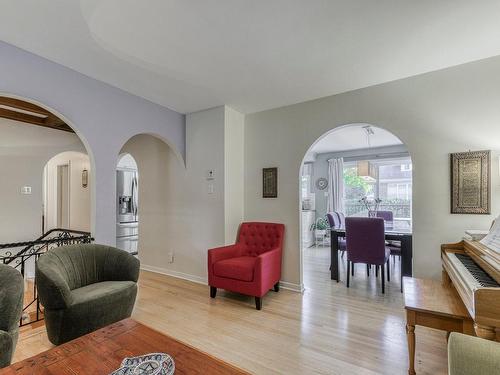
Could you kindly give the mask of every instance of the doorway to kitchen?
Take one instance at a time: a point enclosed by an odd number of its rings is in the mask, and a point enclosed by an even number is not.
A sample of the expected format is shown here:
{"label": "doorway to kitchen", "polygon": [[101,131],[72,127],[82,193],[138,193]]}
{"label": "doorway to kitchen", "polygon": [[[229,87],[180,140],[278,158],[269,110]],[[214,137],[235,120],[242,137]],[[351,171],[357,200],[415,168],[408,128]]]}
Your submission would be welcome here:
{"label": "doorway to kitchen", "polygon": [[117,225],[116,232],[116,246],[121,249],[136,255],[138,254],[139,226],[139,217],[138,213],[139,201],[138,197],[139,181],[138,167],[136,162],[132,155],[125,153],[119,156],[116,173],[116,221]]}

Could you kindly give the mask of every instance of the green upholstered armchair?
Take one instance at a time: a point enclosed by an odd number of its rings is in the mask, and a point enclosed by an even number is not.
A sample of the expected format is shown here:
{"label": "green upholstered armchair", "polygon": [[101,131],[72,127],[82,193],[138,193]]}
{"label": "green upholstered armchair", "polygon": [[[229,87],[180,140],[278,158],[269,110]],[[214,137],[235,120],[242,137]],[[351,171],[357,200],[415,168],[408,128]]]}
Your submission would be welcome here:
{"label": "green upholstered armchair", "polygon": [[131,316],[137,293],[137,282],[139,274],[139,260],[125,251],[112,247],[94,244],[78,244],[52,249],[40,257],[36,266],[36,276],[37,288],[41,303],[44,307],[46,326],[49,339],[52,343],[58,345],[64,343],[110,324]]}
{"label": "green upholstered armchair", "polygon": [[451,333],[448,344],[448,357],[449,375],[487,375],[500,374],[500,343],[457,333]]}
{"label": "green upholstered armchair", "polygon": [[18,327],[22,313],[24,288],[24,281],[20,272],[13,268],[4,264],[0,264],[0,368],[8,366],[10,363],[14,352],[18,337]]}

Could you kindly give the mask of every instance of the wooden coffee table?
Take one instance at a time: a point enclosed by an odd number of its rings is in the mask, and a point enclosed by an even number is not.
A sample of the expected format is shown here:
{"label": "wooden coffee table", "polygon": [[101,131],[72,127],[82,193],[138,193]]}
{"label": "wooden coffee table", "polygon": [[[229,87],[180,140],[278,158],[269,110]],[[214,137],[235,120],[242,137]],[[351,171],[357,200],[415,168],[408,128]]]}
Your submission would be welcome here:
{"label": "wooden coffee table", "polygon": [[415,360],[415,326],[418,325],[450,332],[458,332],[471,335],[474,335],[473,322],[465,306],[457,293],[453,287],[444,285],[440,282],[435,280],[404,277],[403,279],[404,299],[407,322],[407,332],[409,359],[409,367],[408,374],[415,375],[415,370],[414,366]]}
{"label": "wooden coffee table", "polygon": [[119,368],[123,358],[157,352],[167,353],[175,360],[175,374],[250,374],[242,370],[186,344],[143,325],[131,319],[126,319],[74,340],[12,365],[0,371],[0,375],[46,375],[65,374],[106,375]]}

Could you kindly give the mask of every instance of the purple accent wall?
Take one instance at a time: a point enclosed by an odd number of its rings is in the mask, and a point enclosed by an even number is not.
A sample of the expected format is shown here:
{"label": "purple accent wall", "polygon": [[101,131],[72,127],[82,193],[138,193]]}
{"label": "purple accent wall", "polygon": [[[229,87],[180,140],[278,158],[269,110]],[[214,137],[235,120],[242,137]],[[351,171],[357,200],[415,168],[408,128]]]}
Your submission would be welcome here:
{"label": "purple accent wall", "polygon": [[93,169],[91,177],[92,195],[92,230],[97,242],[115,245],[115,170],[119,152],[126,141],[135,135],[145,133],[157,136],[168,144],[179,157],[179,162],[184,163],[186,150],[185,137],[185,115],[176,112],[96,80],[53,62],[0,41],[0,95],[19,97],[46,107],[67,120],[83,141],[91,158]]}

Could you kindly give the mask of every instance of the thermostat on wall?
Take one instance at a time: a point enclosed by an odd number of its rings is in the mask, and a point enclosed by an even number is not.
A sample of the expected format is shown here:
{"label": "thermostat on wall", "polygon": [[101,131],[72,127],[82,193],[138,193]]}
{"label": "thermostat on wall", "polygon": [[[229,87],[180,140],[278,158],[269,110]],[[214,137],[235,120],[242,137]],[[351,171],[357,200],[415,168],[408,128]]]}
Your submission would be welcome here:
{"label": "thermostat on wall", "polygon": [[21,187],[21,194],[28,195],[30,195],[32,193],[32,189],[31,186],[25,186]]}

